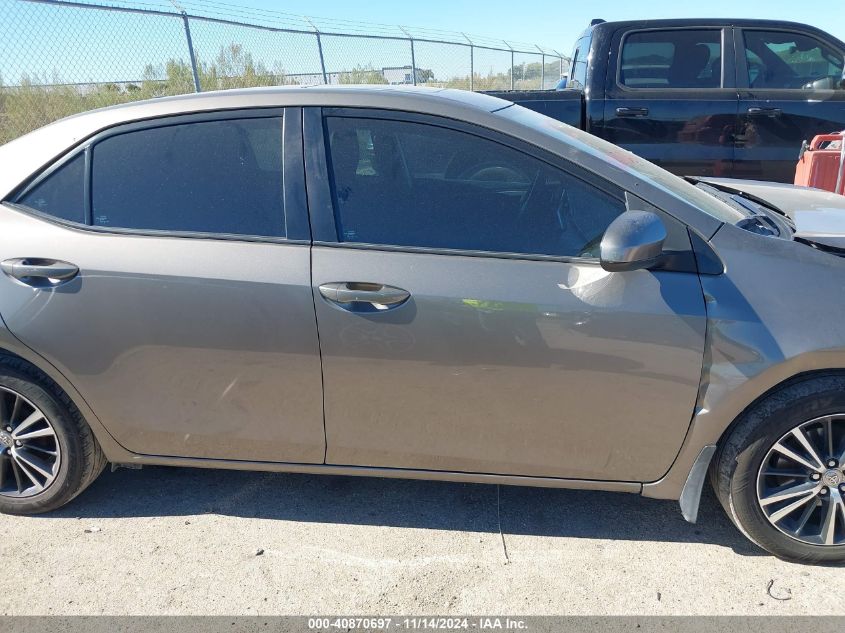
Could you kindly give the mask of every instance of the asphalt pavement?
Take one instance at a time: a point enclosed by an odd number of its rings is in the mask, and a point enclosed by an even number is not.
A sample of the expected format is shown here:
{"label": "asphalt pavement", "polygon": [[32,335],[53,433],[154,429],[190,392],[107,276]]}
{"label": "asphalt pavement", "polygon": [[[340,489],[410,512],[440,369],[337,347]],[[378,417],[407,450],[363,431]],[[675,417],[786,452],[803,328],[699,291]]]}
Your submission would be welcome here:
{"label": "asphalt pavement", "polygon": [[731,525],[708,488],[696,526],[685,523],[675,502],[651,500],[628,494],[383,479],[162,468],[105,472],[90,489],[60,511],[36,517],[0,516],[0,560],[7,589],[0,593],[0,613],[19,615],[92,614],[397,615],[696,614],[845,614],[845,602],[833,599],[830,588],[841,586],[843,568],[802,566],[783,562],[755,548]]}

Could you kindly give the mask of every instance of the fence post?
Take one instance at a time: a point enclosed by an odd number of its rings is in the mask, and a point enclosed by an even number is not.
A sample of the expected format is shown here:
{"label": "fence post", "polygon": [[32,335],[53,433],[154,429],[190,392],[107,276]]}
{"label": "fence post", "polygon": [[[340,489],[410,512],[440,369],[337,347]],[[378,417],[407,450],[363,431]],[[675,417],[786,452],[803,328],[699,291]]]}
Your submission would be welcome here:
{"label": "fence post", "polygon": [[543,50],[540,46],[536,45],[535,46],[541,54],[541,83],[540,88],[541,90],[545,89],[545,54]]}
{"label": "fence post", "polygon": [[514,62],[514,51],[507,41],[502,40],[505,45],[510,51],[511,62],[510,79],[510,89],[512,92],[515,88],[514,69],[515,71]]}
{"label": "fence post", "polygon": [[322,77],[324,86],[328,84],[327,75],[324,59],[324,56],[321,38],[321,33],[314,23],[305,15],[305,20],[309,23],[314,30],[317,42]]}
{"label": "fence post", "polygon": [[415,87],[417,84],[416,66],[415,57],[415,46],[414,39],[410,33],[406,29],[401,26],[397,27],[406,35],[410,43],[411,64],[412,70],[412,82]]}
{"label": "fence post", "polygon": [[[567,60],[567,64],[569,62],[569,58],[563,55],[556,49],[552,49],[554,53],[558,56],[559,62],[559,75],[558,80],[563,77],[563,72],[564,60]],[[571,73],[571,68],[567,71]]]}
{"label": "fence post", "polygon": [[189,21],[189,17],[186,11],[182,10],[181,13],[183,20],[184,28],[189,54],[195,90],[198,93],[202,91],[198,72],[198,68],[195,53],[193,47]]}
{"label": "fence post", "polygon": [[541,55],[541,90],[546,88],[545,87],[545,54]]}
{"label": "fence post", "polygon": [[474,90],[474,47],[473,43],[470,39],[465,33],[460,33],[467,41],[469,45],[470,51],[470,82],[469,88],[471,91]]}

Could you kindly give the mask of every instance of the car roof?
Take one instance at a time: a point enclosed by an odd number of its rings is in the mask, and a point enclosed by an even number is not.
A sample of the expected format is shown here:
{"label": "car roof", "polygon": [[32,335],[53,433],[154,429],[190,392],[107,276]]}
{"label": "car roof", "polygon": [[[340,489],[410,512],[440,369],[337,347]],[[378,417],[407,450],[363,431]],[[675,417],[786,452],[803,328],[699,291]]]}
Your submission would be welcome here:
{"label": "car roof", "polygon": [[88,126],[102,120],[111,125],[157,116],[163,116],[205,111],[265,107],[330,106],[369,107],[427,112],[434,104],[492,112],[513,104],[502,99],[474,92],[454,89],[375,84],[363,85],[271,86],[211,91],[156,98],[116,105],[84,112],[64,118],[50,125],[82,124]]}
{"label": "car roof", "polygon": [[657,27],[683,27],[706,26],[736,26],[745,27],[749,26],[770,27],[794,27],[816,29],[805,24],[787,21],[750,18],[662,18],[658,19],[647,19],[612,21],[599,22],[591,27],[595,29],[616,28],[623,26],[634,26],[645,25]]}
{"label": "car roof", "polygon": [[253,108],[312,106],[372,108],[424,113],[474,122],[501,109],[513,106],[511,102],[488,95],[463,90],[406,86],[372,85],[355,85],[333,86],[320,85],[311,87],[297,86],[263,87],[204,92],[132,102],[72,115],[31,132],[0,147],[0,196],[5,196],[18,184],[69,150],[102,130],[133,121],[183,114]]}

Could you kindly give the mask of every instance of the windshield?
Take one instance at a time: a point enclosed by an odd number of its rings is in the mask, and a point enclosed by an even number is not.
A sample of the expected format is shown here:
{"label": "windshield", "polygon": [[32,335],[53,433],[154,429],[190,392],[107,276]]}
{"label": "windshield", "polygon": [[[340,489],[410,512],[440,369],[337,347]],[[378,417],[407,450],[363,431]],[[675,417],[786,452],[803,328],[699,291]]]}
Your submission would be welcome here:
{"label": "windshield", "polygon": [[695,206],[720,221],[735,224],[745,218],[748,214],[734,208],[682,179],[631,152],[583,131],[521,106],[516,105],[497,112],[502,115],[558,138],[569,145],[576,146],[579,150],[596,156],[627,172],[635,174],[640,178],[678,198]]}

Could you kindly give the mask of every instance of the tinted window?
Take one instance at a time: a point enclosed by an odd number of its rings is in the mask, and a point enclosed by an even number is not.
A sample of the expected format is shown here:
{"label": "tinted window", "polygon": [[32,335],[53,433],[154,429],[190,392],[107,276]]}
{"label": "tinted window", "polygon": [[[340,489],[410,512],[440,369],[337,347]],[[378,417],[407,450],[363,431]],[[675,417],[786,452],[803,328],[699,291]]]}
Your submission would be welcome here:
{"label": "tinted window", "polygon": [[814,38],[795,33],[785,32],[769,32],[752,30],[744,32],[747,67],[750,86],[756,88],[783,89],[834,89],[842,87],[843,71],[843,54]]}
{"label": "tinted window", "polygon": [[84,185],[85,159],[83,154],[79,154],[64,165],[60,167],[44,180],[21,197],[18,202],[40,212],[62,219],[81,223],[85,222]]}
{"label": "tinted window", "polygon": [[623,202],[568,174],[524,153],[471,134],[434,126],[407,122],[328,117],[327,121],[334,200],[341,241],[393,245],[569,256],[596,256],[598,241],[609,223],[624,210]]}
{"label": "tinted window", "polygon": [[748,216],[681,178],[677,177],[654,163],[596,136],[521,106],[513,106],[498,111],[497,115],[534,129],[554,139],[578,152],[597,157],[667,193],[679,201],[693,205],[722,222],[734,223]]}
{"label": "tinted window", "polygon": [[256,118],[182,124],[131,132],[108,138],[94,146],[92,192],[93,222],[95,226],[267,236],[285,236],[282,177],[282,140],[280,120],[276,118]]}
{"label": "tinted window", "polygon": [[626,37],[623,43],[619,83],[631,88],[717,88],[721,86],[721,68],[722,64],[721,43],[721,30],[670,30],[662,31],[635,32]]}
{"label": "tinted window", "polygon": [[569,86],[581,89],[585,87],[588,62],[589,50],[591,39],[590,37],[583,37],[577,41],[575,52],[573,53],[570,72],[571,81]]}

